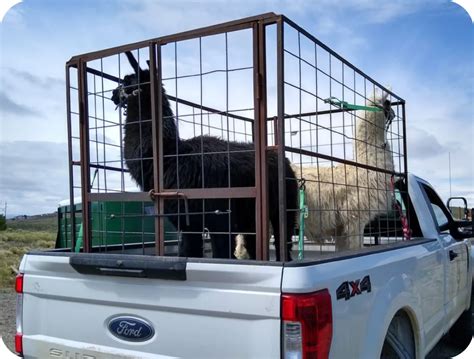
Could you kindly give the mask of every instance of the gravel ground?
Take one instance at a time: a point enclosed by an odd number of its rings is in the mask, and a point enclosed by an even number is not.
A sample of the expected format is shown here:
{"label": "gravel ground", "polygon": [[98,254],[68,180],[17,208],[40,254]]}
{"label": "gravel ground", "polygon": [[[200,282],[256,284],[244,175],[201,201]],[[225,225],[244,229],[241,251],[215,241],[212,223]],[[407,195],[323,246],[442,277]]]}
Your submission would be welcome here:
{"label": "gravel ground", "polygon": [[14,344],[15,326],[16,316],[15,312],[16,302],[16,294],[13,290],[9,289],[0,289],[0,335],[4,341],[7,346],[14,352]]}

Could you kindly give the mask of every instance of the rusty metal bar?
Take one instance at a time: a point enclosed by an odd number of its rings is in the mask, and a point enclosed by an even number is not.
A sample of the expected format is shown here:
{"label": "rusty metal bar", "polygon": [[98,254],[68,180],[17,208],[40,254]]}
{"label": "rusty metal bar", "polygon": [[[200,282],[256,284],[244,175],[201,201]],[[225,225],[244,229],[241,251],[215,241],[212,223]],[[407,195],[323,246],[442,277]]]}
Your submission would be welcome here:
{"label": "rusty metal bar", "polygon": [[402,104],[403,130],[403,142],[404,162],[404,171],[406,180],[408,181],[408,175],[407,177],[408,171],[407,151],[406,126],[406,118],[405,105],[405,101],[403,101]]}
{"label": "rusty metal bar", "polygon": [[260,107],[261,93],[261,75],[259,71],[259,27],[257,23],[254,23],[252,31],[253,39],[253,75],[254,79],[253,84],[254,110],[254,130],[255,166],[255,186],[256,190],[255,207],[256,237],[256,260],[262,260],[262,216],[262,194],[261,169],[262,165],[261,160],[261,147],[262,137],[260,131],[260,119],[261,111]]}
{"label": "rusty metal bar", "polygon": [[[74,203],[74,179],[73,166],[72,133],[71,102],[70,89],[70,66],[66,66],[66,100],[67,122],[68,144],[69,182],[70,209],[71,223],[71,252],[73,252],[75,247],[76,241],[76,230],[75,232],[76,223]],[[67,220],[67,210],[66,212],[66,222]],[[66,234],[67,232],[67,225],[66,227]]]}
{"label": "rusty metal bar", "polygon": [[[249,122],[253,122],[255,120],[253,119],[231,113],[230,112],[222,111],[209,107],[200,105],[187,100],[185,100],[166,94],[167,98],[172,101],[178,102],[178,103],[190,106],[190,107],[201,108],[206,111],[219,115],[229,116],[229,117]],[[317,111],[301,113],[293,114],[286,114],[284,118],[292,118],[312,116],[319,115],[323,115],[335,113],[346,112],[351,112],[356,110],[348,109],[330,109],[332,110]],[[88,67],[87,72],[103,77],[115,82],[120,83],[120,79],[116,77]],[[406,103],[402,100],[400,101],[396,101],[391,103],[392,107]],[[71,65],[71,67],[77,67],[72,65]],[[273,118],[268,118],[269,120]]]}
{"label": "rusty metal bar", "polygon": [[169,35],[129,44],[93,52],[83,54],[72,57],[68,62],[68,64],[77,62],[79,60],[86,61],[90,61],[128,51],[130,51],[149,46],[150,43],[154,43],[164,45],[170,42],[175,42],[180,41],[227,32],[231,32],[252,27],[254,22],[260,20],[264,20],[269,23],[275,22],[282,17],[274,13],[265,13],[260,15],[245,18],[224,23],[187,31],[171,35]]}
{"label": "rusty metal bar", "polygon": [[403,134],[403,150],[404,164],[404,168],[405,188],[407,192],[407,199],[405,204],[407,213],[406,214],[410,227],[411,225],[410,220],[411,216],[410,212],[411,210],[410,206],[410,202],[408,199],[408,170],[407,149],[406,127],[406,121],[405,102],[403,101],[401,107],[402,105],[402,118],[403,130],[402,128]]}
{"label": "rusty metal bar", "polygon": [[[209,107],[200,105],[193,102],[175,97],[168,94],[166,96],[169,100],[177,102],[184,105],[197,108],[201,108],[206,111],[219,115],[222,115],[248,122],[253,122],[253,119],[231,113],[232,112],[222,111]],[[121,82],[121,79],[112,75],[107,74],[101,71],[88,67],[87,72],[95,75],[100,76],[112,81],[119,83]]]}
{"label": "rusty metal bar", "polygon": [[[257,195],[257,191],[255,187],[223,187],[221,188],[204,188],[184,189],[180,188],[179,191],[181,193],[189,199],[216,199],[239,198],[255,198]],[[163,189],[159,192],[163,193],[168,192],[174,193],[177,191],[174,189]]]}
{"label": "rusty metal bar", "polygon": [[[150,77],[151,99],[152,129],[153,151],[153,166],[154,186],[155,192],[161,192],[163,187],[161,178],[162,170],[162,162],[163,158],[162,149],[162,97],[161,74],[161,47],[155,43],[150,43]],[[160,215],[163,213],[163,198],[159,197],[154,200],[156,217],[155,218],[155,251],[156,255],[160,256],[164,255],[163,227],[163,221]]]}
{"label": "rusty metal bar", "polygon": [[286,195],[285,154],[285,138],[284,97],[284,35],[283,20],[279,19],[277,23],[277,85],[278,117],[277,121],[278,137],[277,149],[278,155],[278,180],[279,202],[279,222],[280,238],[275,238],[276,242],[279,240],[280,261],[287,262],[287,241],[286,234],[287,230]]}
{"label": "rusty metal bar", "polygon": [[314,152],[307,150],[296,148],[289,147],[285,146],[285,151],[291,152],[293,153],[300,154],[312,157],[321,158],[330,161],[332,161],[344,164],[375,171],[383,173],[399,175],[405,176],[405,173],[399,173],[387,170],[373,166],[357,162],[336,157],[319,153]]}
{"label": "rusty metal bar", "polygon": [[268,212],[267,155],[266,151],[267,139],[267,123],[266,125],[267,109],[266,79],[265,26],[261,20],[254,25],[253,31],[254,78],[254,97],[255,119],[254,127],[255,139],[255,175],[256,197],[256,260],[268,260],[269,254],[269,227]]}
{"label": "rusty metal bar", "polygon": [[150,197],[148,192],[110,192],[108,193],[91,193],[89,196],[91,202],[150,202]]}
{"label": "rusty metal bar", "polygon": [[[310,116],[324,115],[337,113],[358,111],[359,110],[347,109],[330,109],[332,110],[328,110],[309,112],[293,114],[287,114],[286,113],[285,118],[298,118]],[[391,103],[391,106],[396,106],[402,104],[404,104],[404,101],[397,101]]]}
{"label": "rusty metal bar", "polygon": [[84,252],[90,252],[91,232],[90,199],[89,200],[90,188],[90,174],[89,170],[90,166],[89,135],[89,129],[87,83],[87,78],[86,63],[79,60],[78,69],[79,108],[80,132],[80,147],[81,169],[82,204],[82,214],[83,240]]}
{"label": "rusty metal bar", "polygon": [[168,95],[166,95],[169,100],[178,102],[178,103],[201,109],[205,111],[213,113],[218,115],[222,115],[237,119],[244,121],[251,122],[253,123],[253,119],[238,115],[236,115],[226,111],[222,111],[206,106],[194,103],[190,101],[181,99],[178,98],[167,94]]}

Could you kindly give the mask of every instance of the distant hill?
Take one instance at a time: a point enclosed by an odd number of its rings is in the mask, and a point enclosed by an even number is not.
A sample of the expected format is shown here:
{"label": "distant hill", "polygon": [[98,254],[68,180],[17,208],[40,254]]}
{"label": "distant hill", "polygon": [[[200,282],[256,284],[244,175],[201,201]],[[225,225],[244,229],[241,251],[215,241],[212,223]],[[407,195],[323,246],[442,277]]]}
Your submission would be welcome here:
{"label": "distant hill", "polygon": [[37,215],[31,216],[18,216],[14,218],[7,220],[7,228],[19,230],[38,231],[42,231],[56,233],[57,231],[57,213],[50,213],[48,214]]}

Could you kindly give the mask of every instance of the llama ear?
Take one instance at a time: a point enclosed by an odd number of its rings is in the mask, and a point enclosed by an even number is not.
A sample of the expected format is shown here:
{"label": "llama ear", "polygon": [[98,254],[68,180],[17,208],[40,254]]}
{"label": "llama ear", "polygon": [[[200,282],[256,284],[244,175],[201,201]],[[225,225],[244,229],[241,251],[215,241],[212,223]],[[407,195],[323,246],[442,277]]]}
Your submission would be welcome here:
{"label": "llama ear", "polygon": [[381,98],[382,103],[385,103],[389,97],[390,95],[391,90],[392,92],[392,87],[391,85],[387,85],[386,88],[389,91],[387,92],[388,91],[383,91],[382,94],[382,100]]}
{"label": "llama ear", "polygon": [[142,71],[140,68],[138,63],[131,51],[126,51],[125,53],[129,62],[131,66],[134,70],[136,74],[137,74]]}

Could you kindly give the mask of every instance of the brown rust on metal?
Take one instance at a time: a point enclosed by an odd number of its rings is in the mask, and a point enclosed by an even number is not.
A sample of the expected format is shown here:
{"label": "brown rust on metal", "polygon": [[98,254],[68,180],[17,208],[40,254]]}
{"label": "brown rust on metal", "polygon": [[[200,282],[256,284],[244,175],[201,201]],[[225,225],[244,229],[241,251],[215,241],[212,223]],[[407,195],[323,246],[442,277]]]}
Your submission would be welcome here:
{"label": "brown rust on metal", "polygon": [[277,89],[278,113],[277,124],[278,134],[277,138],[278,166],[278,181],[279,203],[279,220],[280,238],[275,238],[275,240],[279,240],[280,260],[284,262],[287,261],[287,250],[286,239],[287,228],[286,187],[285,164],[285,129],[284,106],[284,32],[282,19],[277,20]]}
{"label": "brown rust on metal", "polygon": [[[179,192],[186,196],[189,199],[212,199],[245,198],[256,198],[256,187],[224,187],[222,188],[200,188],[188,189],[180,188]],[[169,192],[174,193],[177,191],[174,189],[165,189],[159,192],[164,193]]]}
{"label": "brown rust on metal", "polygon": [[[298,118],[312,116],[324,115],[337,113],[346,112],[350,112],[359,111],[361,110],[347,109],[343,109],[338,108],[334,109],[308,112],[293,114],[287,114],[286,113],[285,118]],[[391,102],[391,106],[395,106],[399,105],[403,103],[402,101]]]}
{"label": "brown rust on metal", "polygon": [[89,170],[90,166],[89,152],[88,100],[86,63],[79,61],[78,70],[78,87],[80,96],[79,101],[80,138],[81,177],[82,197],[82,212],[83,220],[82,224],[83,228],[83,240],[84,252],[90,252],[91,232],[91,228],[90,223],[91,219],[90,212],[90,201],[89,197],[90,191],[90,174]]}
{"label": "brown rust on metal", "polygon": [[108,193],[91,193],[89,196],[91,202],[150,202],[150,197],[148,192],[110,192]]}
{"label": "brown rust on metal", "polygon": [[200,28],[179,33],[146,40],[102,50],[83,54],[72,57],[67,63],[75,63],[80,60],[85,61],[90,61],[124,52],[146,47],[151,43],[155,43],[160,45],[164,45],[170,42],[174,42],[186,40],[199,37],[208,36],[225,32],[231,32],[252,27],[254,22],[260,20],[264,20],[268,22],[274,22],[282,16],[271,12],[259,15],[223,23],[206,27]]}
{"label": "brown rust on metal", "polygon": [[[256,259],[269,260],[269,227],[267,151],[276,151],[278,156],[278,212],[280,237],[274,239],[280,242],[279,254],[282,261],[287,261],[287,214],[288,210],[286,202],[286,152],[290,152],[324,159],[362,168],[407,177],[405,101],[379,84],[284,16],[268,13],[247,18],[112,48],[72,57],[66,66],[69,149],[70,195],[72,205],[74,191],[73,166],[80,164],[84,226],[84,251],[90,251],[91,240],[90,201],[150,201],[150,194],[145,192],[131,193],[91,193],[90,182],[90,168],[96,167],[106,170],[115,170],[112,166],[90,165],[89,150],[89,127],[87,79],[87,72],[119,83],[123,80],[86,66],[87,62],[107,56],[115,55],[140,48],[148,48],[150,55],[150,73],[151,107],[154,189],[151,198],[155,206],[155,233],[156,255],[164,255],[164,200],[171,198],[186,199],[214,199],[255,198],[256,244]],[[253,119],[204,106],[171,96],[167,97],[172,101],[216,114],[244,121],[253,122],[255,157],[255,187],[163,189],[163,137],[161,46],[175,42],[235,31],[250,28],[253,36],[253,75],[254,117]],[[285,90],[284,59],[284,29],[289,26],[295,29],[354,71],[373,83],[397,99],[391,106],[402,105],[404,168],[400,170],[401,174],[348,160],[285,145],[285,119],[324,115],[354,110],[336,108],[328,110],[285,115],[284,94]],[[267,119],[266,66],[266,26],[270,24],[276,24],[277,66],[277,116],[271,119]],[[72,159],[72,134],[69,68],[78,68],[78,78],[80,134],[80,163]],[[274,127],[274,146],[268,146],[268,129]],[[73,238],[73,248],[75,241],[74,225],[71,230]]]}
{"label": "brown rust on metal", "polygon": [[253,32],[254,78],[254,97],[255,119],[254,125],[255,139],[255,175],[256,197],[256,260],[268,260],[269,254],[269,239],[268,202],[267,169],[266,147],[267,143],[266,129],[267,105],[266,82],[266,65],[265,42],[265,26],[261,20],[254,25]]}
{"label": "brown rust on metal", "polygon": [[[154,187],[160,193],[163,187],[161,179],[163,155],[162,150],[162,97],[161,74],[161,47],[155,43],[150,43],[150,77],[151,99],[152,129],[153,163],[153,173]],[[162,198],[158,198],[158,201],[154,201],[155,211],[155,247],[156,255],[160,256],[164,255],[164,224],[161,215],[164,211]]]}
{"label": "brown rust on metal", "polygon": [[70,78],[70,66],[66,65],[66,99],[67,121],[68,145],[68,159],[69,185],[70,209],[71,222],[71,226],[70,230],[71,234],[71,251],[74,251],[75,246],[76,242],[76,230],[75,232],[76,224],[75,212],[74,199],[74,190],[73,165],[75,165],[72,154],[72,124],[71,111]]}
{"label": "brown rust on metal", "polygon": [[[201,108],[206,111],[214,114],[226,116],[244,121],[251,122],[255,121],[253,119],[238,115],[234,114],[230,112],[218,110],[213,108],[195,103],[191,101],[178,98],[168,94],[166,96],[169,100],[173,101],[192,107],[197,108]],[[121,79],[112,75],[107,74],[101,71],[88,67],[87,68],[87,72],[95,75],[100,76],[112,81],[119,83],[121,82]]]}
{"label": "brown rust on metal", "polygon": [[396,173],[396,172],[377,167],[341,158],[320,153],[314,152],[307,150],[285,146],[285,151],[304,155],[312,157],[315,157],[348,165],[356,167],[389,174],[400,175],[404,176],[404,173]]}

